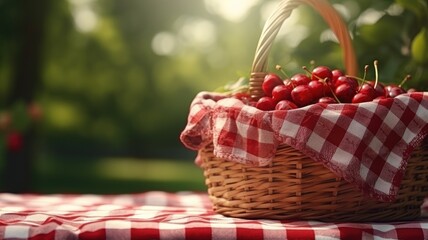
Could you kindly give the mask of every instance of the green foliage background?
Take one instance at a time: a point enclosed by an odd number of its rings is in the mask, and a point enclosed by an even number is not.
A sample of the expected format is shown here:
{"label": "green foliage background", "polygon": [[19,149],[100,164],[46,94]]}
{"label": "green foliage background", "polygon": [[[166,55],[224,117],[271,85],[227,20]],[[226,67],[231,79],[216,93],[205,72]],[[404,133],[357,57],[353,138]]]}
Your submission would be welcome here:
{"label": "green foliage background", "polygon": [[[178,159],[193,159],[194,153],[186,150],[177,139],[185,125],[190,102],[198,91],[212,90],[242,76],[248,76],[257,42],[267,13],[279,1],[241,1],[252,4],[242,19],[229,19],[211,7],[223,1],[178,0],[129,0],[125,1],[103,0],[50,0],[43,49],[42,83],[37,88],[37,99],[45,112],[38,136],[38,151],[40,155],[59,156],[122,156],[143,158],[150,157],[163,157]],[[380,61],[380,81],[399,83],[408,73],[414,77],[406,86],[426,91],[428,78],[428,5],[426,0],[385,0],[371,1],[331,0],[332,4],[342,13],[352,35],[360,68],[376,59]],[[294,25],[289,25],[277,39],[271,55],[272,72],[276,64],[281,64],[289,74],[301,71],[300,65],[308,65],[312,59],[318,64],[342,68],[341,50],[329,34],[327,26],[313,9],[301,6]],[[17,38],[16,27],[20,15],[19,8],[21,1],[3,0],[0,5],[0,107],[7,110],[6,99],[12,79],[11,70],[14,65],[13,57],[17,50]],[[89,8],[96,18],[96,26],[88,31],[80,31],[76,22],[79,6]],[[153,47],[159,33],[163,33],[173,42],[164,46],[171,49],[166,53],[156,53]],[[211,30],[201,35],[194,29]],[[305,34],[299,37],[300,32],[295,30],[303,27]]]}

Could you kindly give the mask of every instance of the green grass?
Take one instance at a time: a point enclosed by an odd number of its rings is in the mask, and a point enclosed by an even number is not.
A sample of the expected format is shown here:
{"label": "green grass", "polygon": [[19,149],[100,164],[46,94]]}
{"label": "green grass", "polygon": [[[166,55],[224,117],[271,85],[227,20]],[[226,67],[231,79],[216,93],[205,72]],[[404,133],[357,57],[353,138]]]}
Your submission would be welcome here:
{"label": "green grass", "polygon": [[35,171],[34,191],[41,193],[83,193],[112,194],[138,192],[156,190],[173,192],[178,191],[206,191],[202,170],[195,165],[192,160],[148,159],[118,158],[110,158],[88,159],[83,158],[75,159],[57,160],[53,157],[47,157],[38,161]]}

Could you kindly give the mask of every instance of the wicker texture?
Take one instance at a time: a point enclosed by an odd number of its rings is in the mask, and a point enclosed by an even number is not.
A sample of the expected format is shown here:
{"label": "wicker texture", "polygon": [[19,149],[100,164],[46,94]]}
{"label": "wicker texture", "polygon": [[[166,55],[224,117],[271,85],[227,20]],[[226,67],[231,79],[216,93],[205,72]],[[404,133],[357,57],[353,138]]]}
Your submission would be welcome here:
{"label": "wicker texture", "polygon": [[419,148],[414,151],[409,161],[396,201],[391,203],[375,201],[366,197],[352,185],[335,175],[320,163],[314,161],[298,151],[284,144],[278,147],[276,156],[271,165],[264,167],[255,167],[217,158],[213,155],[212,146],[203,149],[200,153],[209,195],[216,212],[226,216],[246,218],[291,219],[332,221],[384,221],[409,220],[418,218],[421,211],[420,207],[428,191],[427,183],[428,179],[428,144],[426,140]]}
{"label": "wicker texture", "polygon": [[[265,167],[255,167],[214,157],[212,145],[200,150],[200,155],[208,192],[216,212],[226,216],[248,218],[289,219],[335,221],[389,221],[414,219],[420,216],[420,208],[424,198],[428,192],[426,184],[428,180],[428,144],[425,140],[422,145],[412,153],[397,198],[393,203],[379,202],[362,195],[358,189],[344,180],[338,177],[320,163],[316,162],[299,151],[285,144],[281,144],[278,148],[274,159],[270,165]],[[343,52],[343,58],[347,73],[351,75],[356,75],[357,69],[354,52],[346,26],[338,15],[326,0],[283,0],[277,9],[267,21],[260,38],[252,68],[250,83],[250,92],[255,100],[263,95],[261,85],[266,72],[268,55],[274,40],[282,24],[290,15],[293,9],[303,3],[311,6],[321,14],[336,35],[341,45]]]}

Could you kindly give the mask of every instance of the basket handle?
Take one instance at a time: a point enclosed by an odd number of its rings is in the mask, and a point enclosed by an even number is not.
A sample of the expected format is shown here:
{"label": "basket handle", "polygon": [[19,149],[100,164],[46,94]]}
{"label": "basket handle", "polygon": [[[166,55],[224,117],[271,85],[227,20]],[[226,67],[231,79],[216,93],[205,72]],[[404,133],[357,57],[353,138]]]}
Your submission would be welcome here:
{"label": "basket handle", "polygon": [[253,63],[249,86],[250,93],[253,99],[257,99],[263,96],[264,94],[261,86],[264,78],[267,73],[267,62],[271,47],[283,23],[291,14],[293,9],[297,8],[300,4],[304,3],[310,6],[318,12],[324,19],[335,34],[343,51],[343,58],[347,74],[352,75],[357,75],[358,68],[357,66],[355,54],[347,27],[340,16],[327,0],[282,0],[278,7],[268,19],[264,26],[262,33],[257,46],[255,57]]}

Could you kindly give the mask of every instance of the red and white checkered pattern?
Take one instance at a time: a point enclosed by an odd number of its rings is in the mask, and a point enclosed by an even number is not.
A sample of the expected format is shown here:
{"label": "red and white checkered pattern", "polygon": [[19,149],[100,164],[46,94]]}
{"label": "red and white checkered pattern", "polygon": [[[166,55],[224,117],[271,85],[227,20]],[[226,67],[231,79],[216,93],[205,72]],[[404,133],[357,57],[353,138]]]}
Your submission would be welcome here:
{"label": "red and white checkered pattern", "polygon": [[357,104],[315,104],[298,109],[278,111],[262,111],[244,104],[239,100],[214,93],[200,92],[192,102],[187,125],[180,137],[184,145],[191,149],[198,150],[210,143],[214,143],[214,154],[218,157],[233,161],[260,166],[265,166],[272,161],[278,144],[285,143],[299,150],[316,161],[321,162],[333,172],[356,186],[367,195],[382,201],[392,201],[396,196],[412,150],[419,145],[428,133],[428,93],[418,92],[400,95],[398,97]]}
{"label": "red and white checkered pattern", "polygon": [[252,220],[225,217],[213,212],[208,196],[201,193],[181,192],[177,193],[155,192],[147,192],[138,194],[104,195],[34,195],[0,194],[0,239],[14,240],[19,239],[23,240],[104,239],[193,239],[197,240],[204,239],[328,239],[332,240],[347,239],[428,239],[428,219],[422,219],[418,221],[390,223],[328,223],[312,221],[284,221],[256,219]]}

